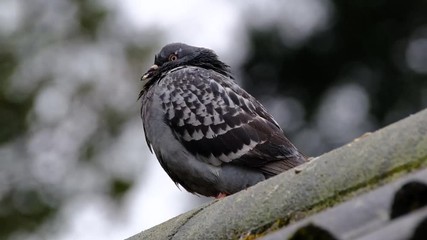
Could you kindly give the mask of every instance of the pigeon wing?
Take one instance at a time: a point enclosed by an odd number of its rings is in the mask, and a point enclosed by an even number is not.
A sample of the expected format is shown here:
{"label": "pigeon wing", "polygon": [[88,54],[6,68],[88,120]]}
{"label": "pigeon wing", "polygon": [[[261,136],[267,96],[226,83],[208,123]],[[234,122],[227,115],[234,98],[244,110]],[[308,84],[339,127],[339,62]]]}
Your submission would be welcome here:
{"label": "pigeon wing", "polygon": [[305,159],[285,136],[277,123],[258,101],[241,88],[229,77],[214,71],[196,67],[181,67],[167,73],[159,82],[165,90],[160,96],[162,107],[165,112],[165,121],[171,128],[177,139],[185,148],[199,159],[213,165],[218,166],[224,163],[229,163],[259,169],[268,176],[272,176],[302,163]]}

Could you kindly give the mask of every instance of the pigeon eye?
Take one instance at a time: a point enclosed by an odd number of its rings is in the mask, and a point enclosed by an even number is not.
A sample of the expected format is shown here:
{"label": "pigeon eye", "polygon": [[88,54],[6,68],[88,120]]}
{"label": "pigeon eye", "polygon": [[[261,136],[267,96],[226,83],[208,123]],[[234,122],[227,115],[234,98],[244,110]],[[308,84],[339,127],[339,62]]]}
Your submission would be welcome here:
{"label": "pigeon eye", "polygon": [[173,54],[171,54],[170,56],[169,54],[168,60],[170,61],[174,61],[178,59],[177,55]]}

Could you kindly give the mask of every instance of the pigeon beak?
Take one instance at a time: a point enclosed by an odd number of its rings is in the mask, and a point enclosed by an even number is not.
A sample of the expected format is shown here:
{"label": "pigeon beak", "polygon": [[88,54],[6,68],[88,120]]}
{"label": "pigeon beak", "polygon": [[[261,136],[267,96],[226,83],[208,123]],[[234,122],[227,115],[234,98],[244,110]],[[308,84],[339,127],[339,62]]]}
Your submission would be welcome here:
{"label": "pigeon beak", "polygon": [[154,73],[158,68],[158,65],[154,64],[155,65],[152,65],[146,73],[142,76],[141,80],[145,80],[152,77]]}

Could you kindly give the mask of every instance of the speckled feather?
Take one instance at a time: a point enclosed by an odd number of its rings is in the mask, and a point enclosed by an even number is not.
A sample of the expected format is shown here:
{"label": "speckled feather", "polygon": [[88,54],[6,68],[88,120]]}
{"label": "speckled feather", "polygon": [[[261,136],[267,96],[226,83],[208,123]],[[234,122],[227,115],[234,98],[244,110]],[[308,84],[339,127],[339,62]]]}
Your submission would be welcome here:
{"label": "speckled feather", "polygon": [[[236,84],[223,63],[219,72],[215,64],[197,64],[187,61],[188,65],[182,64],[157,72],[149,86],[144,89],[141,95],[143,99],[142,115],[147,142],[152,145],[161,165],[175,182],[180,184],[189,191],[209,196],[215,196],[221,193],[231,194],[256,183],[266,178],[273,176],[305,162],[305,158],[285,136],[277,123],[259,102]],[[173,139],[168,142],[159,142],[158,139],[166,137],[158,135],[155,131],[165,132],[159,128],[168,127]],[[185,159],[176,159],[179,155],[173,155],[179,147],[179,143],[185,153]],[[195,165],[200,166],[200,171],[184,170],[179,168],[191,168]],[[176,147],[168,150],[161,144],[171,144]],[[163,121],[154,125],[154,120]],[[162,109],[151,109],[157,106]],[[243,179],[246,176],[254,179]],[[235,174],[243,176],[227,176]],[[198,186],[197,181],[204,186]],[[206,58],[212,61],[219,60]],[[182,174],[191,174],[186,177]],[[227,181],[236,181],[228,184]]]}

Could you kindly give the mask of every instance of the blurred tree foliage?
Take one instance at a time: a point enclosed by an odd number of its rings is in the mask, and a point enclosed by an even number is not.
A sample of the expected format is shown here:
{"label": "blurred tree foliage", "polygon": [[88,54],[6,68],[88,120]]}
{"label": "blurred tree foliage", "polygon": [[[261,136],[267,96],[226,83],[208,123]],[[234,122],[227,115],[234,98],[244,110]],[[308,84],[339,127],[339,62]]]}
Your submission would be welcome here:
{"label": "blurred tree foliage", "polygon": [[[415,60],[417,64],[426,67],[427,53],[426,43],[427,39],[427,1],[422,0],[406,1],[393,0],[389,1],[333,1],[331,5],[332,20],[325,30],[315,34],[303,43],[296,46],[289,46],[283,41],[277,24],[265,29],[254,29],[250,31],[249,55],[242,67],[246,88],[256,96],[262,96],[270,91],[274,94],[294,97],[303,103],[306,111],[305,117],[308,123],[288,133],[295,136],[303,128],[316,121],[316,115],[326,92],[335,86],[348,83],[353,83],[362,87],[369,96],[369,114],[374,127],[376,129],[398,120],[427,106],[426,98],[427,90],[427,69],[414,69],[408,66],[408,49],[413,42],[420,39],[424,40],[424,45],[415,51],[425,58]],[[329,141],[325,141],[323,150],[336,147],[344,142],[327,145]],[[319,154],[320,150],[315,150],[310,154]]]}
{"label": "blurred tree foliage", "polygon": [[[11,77],[15,70],[18,63],[13,51],[13,36],[10,39],[0,39],[0,126],[0,144],[5,143],[20,136],[27,131],[26,118],[33,104],[34,95],[23,98],[11,98],[7,96],[6,90],[11,81]],[[27,191],[19,191],[11,190],[0,196],[0,239],[4,239],[12,233],[22,229],[32,230],[38,226],[38,224],[48,217],[52,210],[41,201],[36,191],[31,189]],[[14,206],[17,199],[24,202],[27,207],[26,212],[20,211]],[[0,161],[3,161],[5,156],[0,155]]]}
{"label": "blurred tree foliage", "polygon": [[[12,75],[15,71],[19,63],[15,56],[17,51],[17,47],[14,42],[30,36],[25,28],[32,28],[33,22],[29,18],[24,21],[22,30],[2,40],[0,47],[0,122],[1,126],[0,133],[0,143],[8,142],[21,136],[28,130],[29,123],[27,119],[33,106],[34,99],[38,90],[22,98],[8,95],[7,90],[12,80]],[[44,190],[31,188],[23,189],[15,189],[11,188],[8,192],[4,193],[0,197],[0,239],[6,239],[12,234],[19,231],[33,231],[58,210],[59,205],[55,207],[51,206],[44,201],[41,193],[39,192]],[[101,11],[97,8],[86,7],[81,9],[79,17],[81,23],[81,29],[75,32],[73,37],[79,36],[85,31],[92,34],[96,30],[97,26],[102,20],[101,18],[92,17],[93,11]],[[80,1],[80,5],[84,5],[84,1]],[[25,206],[25,209],[20,208],[19,206]]]}
{"label": "blurred tree foliage", "polygon": [[25,117],[31,106],[32,98],[24,99],[9,99],[5,97],[5,93],[4,91],[12,74],[13,74],[17,64],[17,61],[14,56],[10,51],[10,47],[5,43],[1,43],[0,50],[0,117],[1,115],[0,122],[1,127],[0,130],[0,143],[7,141],[12,138],[21,134],[25,131],[26,127],[25,122]]}
{"label": "blurred tree foliage", "polygon": [[[35,113],[35,99],[47,86],[63,84],[54,80],[56,72],[65,71],[71,66],[65,64],[59,69],[55,69],[57,59],[46,57],[53,48],[57,52],[78,46],[88,46],[89,51],[106,43],[99,40],[101,35],[106,33],[101,31],[111,11],[95,1],[71,0],[69,1],[36,1],[24,4],[21,9],[22,19],[19,23],[19,27],[11,33],[1,33],[0,44],[0,192],[0,239],[19,238],[35,231],[48,222],[55,222],[54,218],[64,206],[67,200],[75,196],[76,192],[68,192],[65,182],[60,175],[58,182],[44,183],[34,176],[34,158],[27,148],[32,144],[29,138],[35,138],[39,132],[51,128],[48,132],[52,139],[55,135],[55,129],[62,124],[54,122],[43,123]],[[82,82],[72,94],[71,101],[80,101],[80,105],[89,108],[100,116],[96,121],[97,128],[88,137],[79,151],[78,159],[83,167],[66,169],[78,177],[83,168],[89,169],[94,166],[98,170],[91,172],[105,183],[102,187],[98,187],[95,193],[118,202],[134,183],[132,177],[128,178],[113,173],[96,159],[103,151],[112,147],[129,119],[136,118],[134,109],[121,113],[106,104],[95,102],[104,100],[91,98],[95,91],[92,83]],[[146,47],[136,46],[131,42],[122,41],[124,54],[130,56],[128,64],[135,73],[140,72],[135,67],[141,60],[148,52]],[[15,81],[21,82],[27,72],[34,72],[34,68],[43,68],[30,78],[27,87],[17,88]],[[44,175],[57,174],[54,167],[46,165]],[[46,146],[45,150],[41,149],[39,153],[55,151],[54,146]],[[138,54],[139,59],[132,58],[126,48],[132,48],[132,55]],[[66,155],[54,160],[66,163]],[[128,79],[136,86],[138,82],[131,79],[139,79],[133,76]],[[73,184],[83,186],[87,184],[82,177],[81,183]],[[133,104],[136,100],[138,92],[134,94]],[[71,188],[79,188],[71,183]],[[65,54],[78,54],[72,51]],[[70,81],[79,81],[71,77]],[[66,72],[61,76],[67,78]],[[50,111],[58,111],[53,107]],[[72,113],[67,117],[76,115]],[[118,36],[108,36],[113,38]]]}

